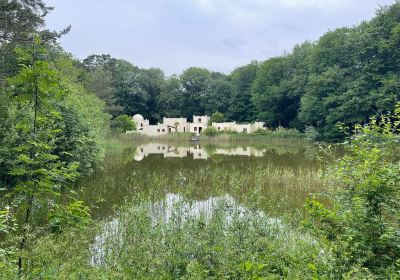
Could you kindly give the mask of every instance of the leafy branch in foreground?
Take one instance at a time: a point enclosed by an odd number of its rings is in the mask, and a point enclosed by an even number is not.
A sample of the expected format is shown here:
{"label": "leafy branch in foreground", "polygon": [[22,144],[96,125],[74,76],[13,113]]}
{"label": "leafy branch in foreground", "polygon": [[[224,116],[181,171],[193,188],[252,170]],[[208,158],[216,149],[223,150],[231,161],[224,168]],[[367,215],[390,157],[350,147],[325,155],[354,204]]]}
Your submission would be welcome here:
{"label": "leafy branch in foreground", "polygon": [[369,124],[363,126],[357,125],[354,131],[354,135],[349,142],[345,143],[346,155],[339,159],[336,165],[330,170],[335,188],[335,193],[332,208],[327,208],[316,200],[308,200],[307,205],[311,217],[309,221],[313,224],[317,234],[326,238],[335,257],[335,275],[357,279],[373,275],[386,279],[390,277],[400,277],[400,236],[399,232],[400,224],[400,190],[399,186],[400,172],[400,166],[398,148],[400,129],[400,105],[397,106],[394,114],[372,118]]}
{"label": "leafy branch in foreground", "polygon": [[[76,162],[61,162],[56,152],[56,140],[61,133],[60,124],[62,117],[59,110],[59,106],[66,93],[61,83],[61,78],[58,72],[50,66],[49,62],[45,61],[46,55],[46,50],[39,38],[35,38],[32,45],[32,49],[28,50],[18,49],[21,69],[18,74],[8,80],[10,88],[9,93],[13,102],[16,120],[15,125],[18,141],[13,143],[11,157],[9,161],[11,166],[10,175],[13,179],[14,184],[12,195],[18,203],[17,208],[22,215],[20,233],[21,239],[18,247],[20,251],[24,250],[28,242],[29,232],[33,226],[31,222],[34,209],[40,206],[44,206],[60,195],[63,186],[74,180],[78,176],[77,169],[80,165]],[[21,255],[18,259],[19,274],[22,274],[23,262]]]}

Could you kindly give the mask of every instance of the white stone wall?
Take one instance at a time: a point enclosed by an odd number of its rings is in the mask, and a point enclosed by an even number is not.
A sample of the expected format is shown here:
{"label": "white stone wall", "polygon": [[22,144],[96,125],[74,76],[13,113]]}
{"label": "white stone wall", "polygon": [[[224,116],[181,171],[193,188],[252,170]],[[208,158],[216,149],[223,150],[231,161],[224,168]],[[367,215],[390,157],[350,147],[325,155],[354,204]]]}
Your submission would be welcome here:
{"label": "white stone wall", "polygon": [[201,134],[202,131],[207,128],[207,124],[199,123],[189,123],[189,130],[191,133],[195,133],[197,135]]}
{"label": "white stone wall", "polygon": [[[179,132],[189,132],[194,134],[199,135],[206,129],[210,120],[210,116],[199,116],[193,115],[193,123],[187,122],[187,118],[169,118],[163,117],[163,124],[151,125],[149,124],[149,120],[143,118],[141,115],[138,114],[131,118],[135,121],[137,128],[138,132],[146,135],[153,136],[166,135],[170,133]],[[263,129],[264,123],[262,122],[256,122],[252,124],[238,124],[235,122],[224,122],[222,123],[214,123],[211,125],[220,131],[229,131],[227,130],[235,131],[241,133],[251,133],[259,129]]]}
{"label": "white stone wall", "polygon": [[202,124],[207,126],[208,122],[210,121],[210,117],[208,116],[199,116],[193,115],[193,122],[191,123],[196,124]]}
{"label": "white stone wall", "polygon": [[170,130],[169,126],[163,124],[159,124],[157,125],[150,125],[144,126],[142,130],[138,130],[138,132],[149,136],[155,136],[166,135],[170,133],[171,132],[171,128]]}
{"label": "white stone wall", "polygon": [[235,131],[241,133],[251,133],[259,129],[263,129],[263,127],[264,123],[260,122],[257,122],[253,124],[238,124],[235,122],[226,122],[222,123],[213,123],[212,126],[219,131]]}

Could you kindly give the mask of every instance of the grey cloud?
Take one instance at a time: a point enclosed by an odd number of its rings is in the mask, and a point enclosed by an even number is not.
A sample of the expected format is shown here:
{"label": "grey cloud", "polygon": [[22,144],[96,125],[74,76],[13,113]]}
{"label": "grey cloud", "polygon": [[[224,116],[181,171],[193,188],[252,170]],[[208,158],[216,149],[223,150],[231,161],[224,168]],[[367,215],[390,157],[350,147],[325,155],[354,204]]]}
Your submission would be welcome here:
{"label": "grey cloud", "polygon": [[115,57],[126,59],[141,67],[160,67],[168,74],[179,73],[189,66],[202,66],[216,71],[231,72],[235,67],[248,63],[253,60],[263,60],[290,50],[295,44],[308,40],[315,40],[329,29],[344,26],[350,26],[372,17],[379,4],[391,4],[395,0],[148,0],[144,1],[134,0],[44,0],[56,9],[48,16],[48,28],[59,29],[72,24],[72,31],[61,40],[65,49],[81,59],[92,53],[108,53]]}

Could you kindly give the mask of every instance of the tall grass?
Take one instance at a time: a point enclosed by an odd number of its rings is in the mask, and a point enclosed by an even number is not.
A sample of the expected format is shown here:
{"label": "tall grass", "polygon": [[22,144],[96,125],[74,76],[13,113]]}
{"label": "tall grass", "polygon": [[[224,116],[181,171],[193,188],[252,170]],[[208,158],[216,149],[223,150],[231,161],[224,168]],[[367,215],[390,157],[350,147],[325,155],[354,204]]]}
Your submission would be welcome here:
{"label": "tall grass", "polygon": [[60,236],[47,236],[39,240],[29,253],[30,261],[26,269],[31,278],[54,279],[315,279],[319,276],[326,276],[330,274],[329,253],[324,253],[324,247],[300,230],[291,227],[280,220],[270,218],[267,214],[241,206],[231,199],[222,198],[214,204],[211,213],[201,209],[193,213],[191,206],[195,202],[186,198],[175,202],[166,219],[165,209],[142,197],[137,197],[134,201],[119,209],[114,219],[104,223],[94,231],[89,229],[71,234],[67,232]]}
{"label": "tall grass", "polygon": [[[303,141],[314,140],[309,138],[306,134],[294,129],[279,127],[275,129],[266,129],[260,130],[250,133],[239,133],[235,131],[218,131],[210,127],[209,126],[199,138],[199,142],[211,142],[217,141],[221,142],[228,141],[261,141],[271,139],[296,140]],[[191,140],[194,134],[186,132],[187,133],[173,133],[166,135],[154,136],[150,136],[137,133],[123,134],[117,136],[122,142],[143,142],[152,140],[177,141],[183,141],[183,142]]]}

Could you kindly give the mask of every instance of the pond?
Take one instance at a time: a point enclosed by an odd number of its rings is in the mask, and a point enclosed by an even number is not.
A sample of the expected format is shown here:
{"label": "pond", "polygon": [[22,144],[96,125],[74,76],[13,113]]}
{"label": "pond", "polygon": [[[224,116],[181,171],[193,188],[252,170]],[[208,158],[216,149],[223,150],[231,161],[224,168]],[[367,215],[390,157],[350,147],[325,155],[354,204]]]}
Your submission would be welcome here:
{"label": "pond", "polygon": [[79,193],[82,199],[91,207],[93,217],[97,219],[108,219],[112,218],[116,208],[130,201],[138,195],[144,196],[157,203],[173,196],[183,196],[193,201],[206,201],[214,197],[229,196],[244,205],[255,205],[260,209],[268,211],[269,215],[279,216],[289,212],[296,213],[302,213],[305,200],[311,194],[320,190],[322,185],[319,173],[322,163],[318,160],[319,148],[314,143],[306,141],[272,140],[268,141],[226,142],[176,142],[160,141],[138,142],[133,141],[107,153],[102,168],[98,170],[79,184]]}

